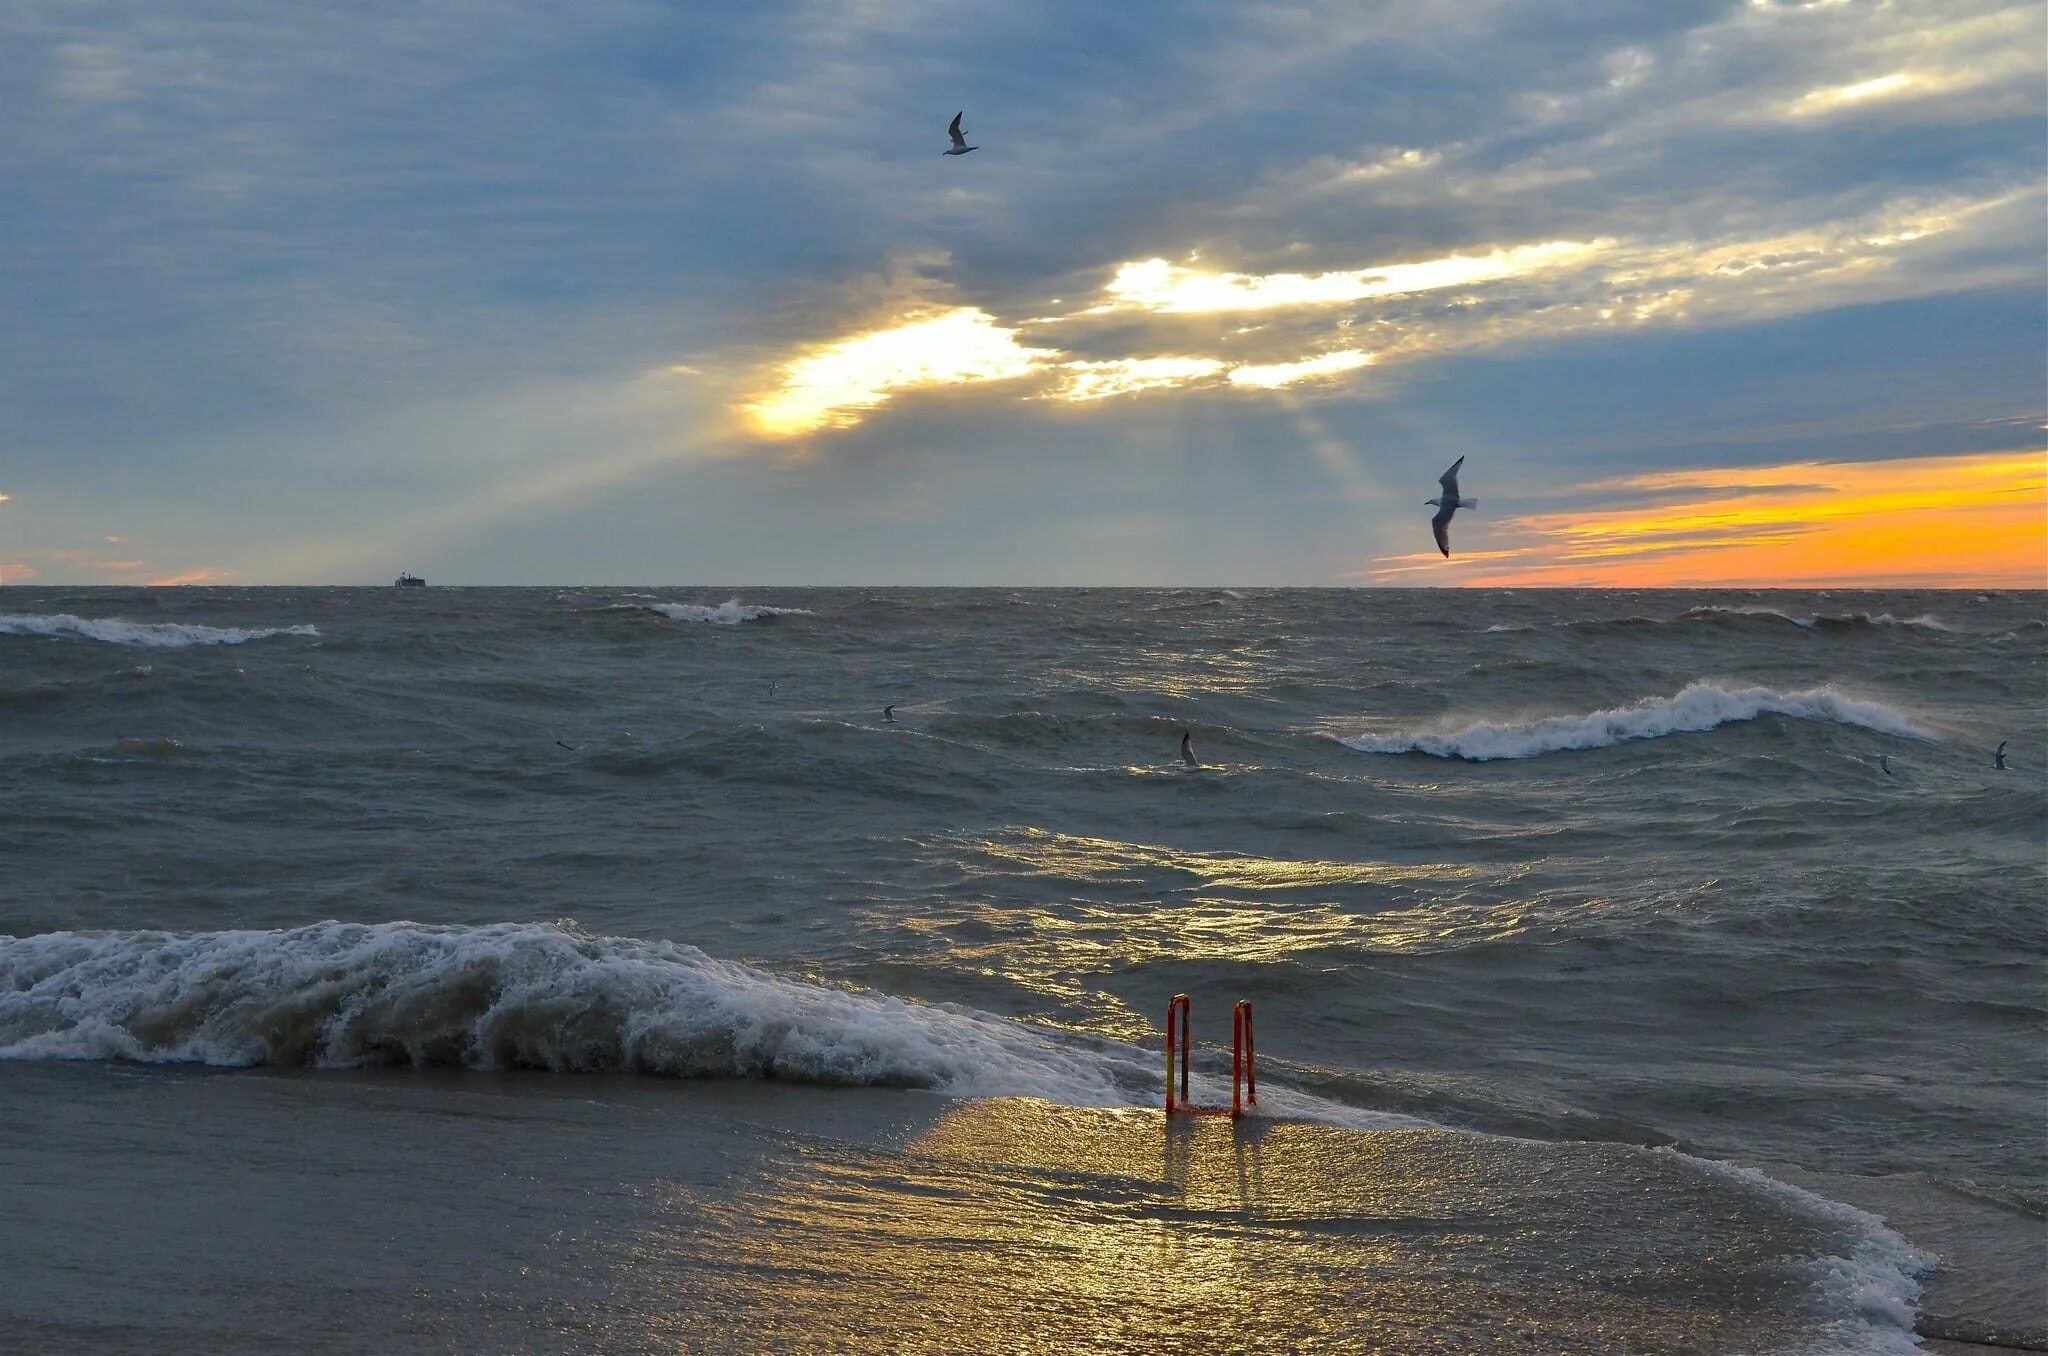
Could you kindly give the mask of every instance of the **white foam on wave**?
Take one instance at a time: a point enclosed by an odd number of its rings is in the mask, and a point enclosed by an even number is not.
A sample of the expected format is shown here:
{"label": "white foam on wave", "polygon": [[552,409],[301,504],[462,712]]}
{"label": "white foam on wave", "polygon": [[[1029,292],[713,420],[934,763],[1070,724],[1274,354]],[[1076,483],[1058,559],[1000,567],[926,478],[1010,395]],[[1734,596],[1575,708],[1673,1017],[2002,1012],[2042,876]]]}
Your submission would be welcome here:
{"label": "white foam on wave", "polygon": [[744,604],[734,597],[715,607],[698,604],[656,603],[648,605],[651,610],[675,620],[727,625],[734,625],[763,618],[791,615],[813,615],[808,609]]}
{"label": "white foam on wave", "polygon": [[1911,1244],[1876,1215],[1780,1181],[1754,1169],[1663,1148],[1650,1151],[1679,1158],[1692,1170],[1727,1180],[1762,1195],[1783,1201],[1802,1215],[1843,1231],[1848,1251],[1811,1258],[1803,1266],[1812,1279],[1816,1310],[1825,1316],[1795,1351],[1794,1356],[1899,1356],[1924,1351],[1914,1332],[1923,1279],[1933,1271],[1938,1259]]}
{"label": "white foam on wave", "polygon": [[987,1014],[791,980],[674,943],[587,935],[568,924],[508,924],[480,927],[328,923],[282,931],[54,933],[0,940],[0,1058],[337,1067],[391,1064],[651,1073],[682,1077],[770,1076],[808,1082],[924,1087],[964,1096],[1026,1095],[1084,1105],[1129,1103],[1131,1080],[1150,1074],[1150,1062],[1105,1043],[1083,1044]]}
{"label": "white foam on wave", "polygon": [[1804,629],[1862,625],[1878,628],[1906,627],[1939,632],[1951,632],[1952,628],[1930,613],[1908,618],[1900,618],[1888,613],[1873,614],[1868,612],[1794,615],[1773,608],[1758,606],[1705,605],[1690,609],[1681,615],[1681,619],[1698,619],[1719,616],[1767,617],[1781,620]]}
{"label": "white foam on wave", "polygon": [[1989,644],[2006,644],[2030,635],[2034,635],[2048,628],[2048,622],[2038,619],[2032,619],[2013,629],[1990,639]]}
{"label": "white foam on wave", "polygon": [[[64,932],[0,939],[0,1058],[349,1068],[392,1064],[579,1072],[631,1072],[678,1077],[766,1077],[821,1084],[917,1087],[960,1097],[1035,1097],[1070,1105],[1156,1105],[1162,1082],[1150,1053],[1109,1039],[1044,1029],[972,1009],[841,989],[784,977],[675,943],[588,935],[571,924],[428,925],[400,922],[370,925],[329,922],[290,930],[211,932]],[[1265,1094],[1274,1112],[1366,1128],[1425,1124],[1276,1088]]]}
{"label": "white foam on wave", "polygon": [[1357,736],[1339,741],[1364,753],[1417,753],[1476,761],[1531,758],[1550,753],[1606,747],[1626,741],[1709,730],[1723,725],[1776,715],[1859,726],[1902,737],[1931,738],[1930,734],[1905,715],[1878,702],[1846,695],[1829,686],[1782,693],[1762,686],[1728,687],[1709,681],[1695,681],[1673,696],[1584,714],[1565,714],[1518,722],[1479,721],[1454,729]]}
{"label": "white foam on wave", "polygon": [[317,636],[321,633],[312,625],[251,629],[216,627],[185,623],[137,623],[114,619],[91,619],[69,614],[17,614],[0,616],[0,635],[22,635],[43,636],[70,635],[108,643],[161,648],[182,648],[205,645],[233,645],[280,635]]}

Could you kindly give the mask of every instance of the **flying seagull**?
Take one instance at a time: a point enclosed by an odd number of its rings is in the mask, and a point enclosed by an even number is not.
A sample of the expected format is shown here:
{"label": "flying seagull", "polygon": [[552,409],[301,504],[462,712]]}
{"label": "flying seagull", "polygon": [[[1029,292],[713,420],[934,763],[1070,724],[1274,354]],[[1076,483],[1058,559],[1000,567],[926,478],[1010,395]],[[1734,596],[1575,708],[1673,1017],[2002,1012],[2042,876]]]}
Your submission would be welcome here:
{"label": "flying seagull", "polygon": [[952,143],[951,148],[942,153],[945,155],[954,156],[963,155],[979,148],[967,144],[961,126],[964,111],[955,114],[949,126],[948,132]]}
{"label": "flying seagull", "polygon": [[2001,741],[1994,752],[1994,769],[2001,770],[2006,770],[2006,758],[2005,751],[2008,741]]}
{"label": "flying seagull", "polygon": [[1191,741],[1191,731],[1184,730],[1181,735],[1180,750],[1183,763],[1189,767],[1199,767],[1200,765],[1193,751]]}
{"label": "flying seagull", "polygon": [[1461,456],[1440,478],[1444,496],[1427,500],[1425,504],[1440,506],[1438,512],[1431,521],[1435,539],[1445,557],[1449,559],[1451,552],[1448,544],[1447,527],[1458,508],[1477,508],[1477,500],[1459,498],[1458,472],[1465,458]]}

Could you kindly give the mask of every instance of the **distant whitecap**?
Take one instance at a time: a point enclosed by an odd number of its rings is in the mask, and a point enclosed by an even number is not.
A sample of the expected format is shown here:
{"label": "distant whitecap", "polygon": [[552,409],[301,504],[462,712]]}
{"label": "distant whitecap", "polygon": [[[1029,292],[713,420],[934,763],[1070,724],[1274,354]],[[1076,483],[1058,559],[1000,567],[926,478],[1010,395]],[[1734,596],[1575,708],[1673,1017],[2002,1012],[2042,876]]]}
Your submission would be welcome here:
{"label": "distant whitecap", "polygon": [[1698,680],[1672,696],[1584,714],[1566,714],[1525,721],[1476,721],[1458,728],[1363,735],[1340,741],[1366,753],[1418,753],[1476,761],[1529,758],[1559,752],[1607,747],[1627,741],[1706,731],[1720,726],[1775,715],[1858,726],[1897,736],[1925,738],[1933,737],[1908,716],[1876,701],[1851,696],[1828,687],[1783,692],[1759,686],[1735,688]]}
{"label": "distant whitecap", "polygon": [[732,626],[750,621],[783,616],[813,616],[809,609],[744,604],[735,598],[714,607],[700,604],[658,603],[648,604],[649,609],[674,620]]}
{"label": "distant whitecap", "polygon": [[234,645],[276,636],[317,636],[321,633],[312,625],[251,629],[216,627],[187,623],[138,623],[112,619],[89,619],[70,614],[24,615],[0,615],[0,635],[71,636],[107,643],[160,648],[182,648],[207,645]]}

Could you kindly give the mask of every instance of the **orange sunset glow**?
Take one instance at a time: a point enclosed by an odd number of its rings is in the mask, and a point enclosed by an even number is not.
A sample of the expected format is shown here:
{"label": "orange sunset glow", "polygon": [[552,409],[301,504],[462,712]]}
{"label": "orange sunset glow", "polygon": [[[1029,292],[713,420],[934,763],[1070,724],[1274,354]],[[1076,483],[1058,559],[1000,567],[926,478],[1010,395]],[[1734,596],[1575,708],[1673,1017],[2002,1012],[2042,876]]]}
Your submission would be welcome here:
{"label": "orange sunset glow", "polygon": [[1406,582],[1417,570],[1456,568],[1459,584],[1480,586],[1763,587],[1775,586],[2042,587],[2048,578],[2048,451],[2031,451],[1855,463],[1812,462],[1665,472],[1605,481],[1582,487],[1589,501],[1622,496],[1644,502],[1508,518],[1497,523],[1473,551],[1449,562],[1422,553],[1383,558],[1366,574],[1381,582]]}

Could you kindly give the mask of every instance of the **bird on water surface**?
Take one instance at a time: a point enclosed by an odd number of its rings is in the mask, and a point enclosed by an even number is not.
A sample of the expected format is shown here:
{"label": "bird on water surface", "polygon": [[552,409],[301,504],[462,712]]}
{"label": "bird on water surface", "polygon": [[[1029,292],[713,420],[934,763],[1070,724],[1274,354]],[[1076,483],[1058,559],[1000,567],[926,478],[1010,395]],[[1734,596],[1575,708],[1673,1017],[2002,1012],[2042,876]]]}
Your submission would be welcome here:
{"label": "bird on water surface", "polygon": [[1451,556],[1447,533],[1448,525],[1458,508],[1477,508],[1477,499],[1463,499],[1459,497],[1458,472],[1465,458],[1461,456],[1439,479],[1444,493],[1441,497],[1425,500],[1426,505],[1439,506],[1439,511],[1431,520],[1434,537],[1446,559]]}
{"label": "bird on water surface", "polygon": [[948,132],[952,144],[951,148],[941,153],[950,156],[957,156],[966,154],[979,148],[967,144],[962,129],[964,110],[957,113],[949,125]]}

